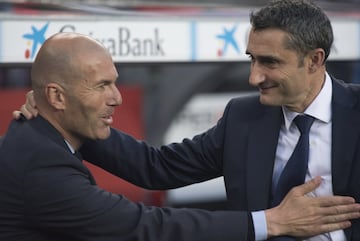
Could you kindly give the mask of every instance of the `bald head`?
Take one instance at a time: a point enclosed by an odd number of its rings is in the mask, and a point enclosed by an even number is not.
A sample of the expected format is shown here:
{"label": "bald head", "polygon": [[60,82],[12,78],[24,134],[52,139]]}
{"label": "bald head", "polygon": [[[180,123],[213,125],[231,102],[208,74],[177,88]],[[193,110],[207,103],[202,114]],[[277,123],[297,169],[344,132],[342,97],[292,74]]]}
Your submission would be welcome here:
{"label": "bald head", "polygon": [[85,139],[103,139],[108,137],[110,133],[110,126],[112,122],[112,116],[115,107],[121,103],[121,96],[116,84],[118,73],[111,56],[107,49],[100,43],[88,36],[75,33],[58,33],[45,41],[38,53],[33,65],[31,74],[35,100],[40,115],[59,131],[67,142],[75,149],[79,147]]}
{"label": "bald head", "polygon": [[34,90],[34,94],[37,102],[44,100],[44,87],[50,83],[56,83],[65,88],[69,85],[74,85],[79,79],[83,78],[84,72],[86,68],[86,63],[95,58],[99,58],[103,57],[107,58],[111,58],[109,52],[97,41],[85,35],[74,33],[57,33],[45,41],[38,53],[32,67],[31,73],[32,87]]}

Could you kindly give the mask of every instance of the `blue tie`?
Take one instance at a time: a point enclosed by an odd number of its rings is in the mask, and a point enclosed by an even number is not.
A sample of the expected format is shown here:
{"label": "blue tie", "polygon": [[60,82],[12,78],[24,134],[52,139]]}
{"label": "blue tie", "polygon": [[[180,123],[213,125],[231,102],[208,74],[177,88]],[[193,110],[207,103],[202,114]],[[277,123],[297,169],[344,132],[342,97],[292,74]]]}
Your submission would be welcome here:
{"label": "blue tie", "polygon": [[[292,187],[303,184],[305,180],[305,176],[307,171],[308,166],[309,146],[309,131],[314,121],[313,117],[306,115],[299,115],[293,120],[299,130],[301,134],[297,144],[291,156],[283,170],[281,174],[278,182],[273,193],[272,207],[277,206],[282,200],[290,190]],[[283,241],[288,241],[295,240],[295,238],[289,237],[278,237],[270,240]]]}

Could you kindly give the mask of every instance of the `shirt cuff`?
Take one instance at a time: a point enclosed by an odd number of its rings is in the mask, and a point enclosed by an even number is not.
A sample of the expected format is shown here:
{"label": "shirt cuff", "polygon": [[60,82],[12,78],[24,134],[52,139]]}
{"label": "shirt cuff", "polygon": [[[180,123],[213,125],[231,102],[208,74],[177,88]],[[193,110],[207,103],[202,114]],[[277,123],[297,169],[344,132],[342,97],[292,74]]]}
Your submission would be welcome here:
{"label": "shirt cuff", "polygon": [[266,240],[267,238],[267,226],[265,214],[265,211],[262,210],[262,211],[251,212],[254,225],[255,239],[257,241]]}

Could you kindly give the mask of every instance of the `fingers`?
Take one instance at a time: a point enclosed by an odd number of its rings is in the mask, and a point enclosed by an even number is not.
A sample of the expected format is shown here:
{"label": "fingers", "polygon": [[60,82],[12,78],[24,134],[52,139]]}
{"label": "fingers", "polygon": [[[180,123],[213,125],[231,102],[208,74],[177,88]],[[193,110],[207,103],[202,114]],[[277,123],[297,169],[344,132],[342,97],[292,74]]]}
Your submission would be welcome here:
{"label": "fingers", "polygon": [[[304,196],[309,193],[313,191],[320,186],[322,179],[322,178],[318,176],[303,184],[293,188],[290,192],[292,193],[289,195],[300,196]],[[343,196],[332,196],[330,197],[320,197],[319,196],[318,201],[321,206],[331,206],[338,205],[355,203],[355,199],[351,197]]]}
{"label": "fingers", "polygon": [[325,212],[326,213],[336,213],[333,215],[329,215],[321,216],[323,217],[319,220],[320,224],[316,226],[320,229],[318,231],[321,233],[329,232],[335,230],[341,229],[345,229],[351,226],[351,222],[348,220],[356,219],[360,218],[360,205],[358,204],[350,204],[352,205],[348,205],[338,206],[334,208],[336,209],[328,207],[328,209],[332,209]]}
{"label": "fingers", "polygon": [[25,103],[25,104],[21,106],[20,111],[26,118],[26,119],[30,119],[37,116],[38,112],[36,108],[33,106],[27,103]]}
{"label": "fingers", "polygon": [[348,211],[352,211],[356,210],[360,211],[360,204],[356,204],[354,198],[347,196],[330,196],[326,197],[317,197],[316,199],[312,199],[316,204],[317,206],[322,207],[330,207],[327,209],[323,209],[326,210],[331,210],[331,213],[328,214],[331,214],[340,213]]}
{"label": "fingers", "polygon": [[13,118],[17,120],[20,119],[21,115],[21,112],[17,110],[15,111],[13,111],[12,115],[13,113]]}
{"label": "fingers", "polygon": [[331,206],[324,206],[320,205],[319,198],[313,197],[293,197],[290,199],[276,207],[265,211],[269,237],[283,235],[288,235],[298,237],[306,237],[343,229],[347,228],[351,226],[350,220],[360,218],[360,204],[355,203]]}
{"label": "fingers", "polygon": [[319,233],[325,233],[330,232],[334,230],[340,230],[345,229],[351,227],[351,222],[349,221],[342,221],[344,222],[330,223],[319,225],[317,226]]}
{"label": "fingers", "polygon": [[37,116],[38,112],[35,101],[33,91],[33,89],[26,94],[26,102],[25,104],[21,106],[20,110],[15,110],[13,113],[14,120],[15,119],[19,119],[21,118],[21,114],[27,119],[31,119]]}
{"label": "fingers", "polygon": [[334,206],[322,207],[319,208],[320,212],[319,213],[324,216],[323,220],[327,223],[333,223],[348,220],[360,218],[360,204],[358,203],[353,203],[351,204],[338,205]]}
{"label": "fingers", "polygon": [[21,118],[21,114],[27,119],[31,119],[37,116],[38,113],[36,109],[32,109],[28,110],[24,104],[20,109],[21,109],[20,111],[18,110],[13,111],[13,118],[17,120]]}
{"label": "fingers", "polygon": [[31,91],[27,92],[26,97],[26,107],[32,107],[29,109],[36,108],[36,105],[34,97],[34,92],[33,90],[29,90]]}
{"label": "fingers", "polygon": [[24,115],[27,119],[29,119],[37,116],[38,112],[37,107],[36,109],[36,104],[34,96],[34,92],[35,91],[31,90],[26,94],[26,103],[22,106],[20,110]]}
{"label": "fingers", "polygon": [[300,196],[302,196],[313,191],[320,186],[322,180],[321,177],[318,176],[303,184],[293,188],[291,191]]}
{"label": "fingers", "polygon": [[304,237],[316,235],[321,233],[330,232],[336,230],[348,228],[351,224],[350,220],[360,218],[360,204],[355,202],[354,198],[346,196],[344,196],[311,197],[307,194],[317,188],[321,182],[321,178],[317,177],[310,181],[294,188],[289,192],[278,206],[272,209],[265,211],[266,218],[268,226],[268,233],[270,238],[273,235],[287,235],[299,237]]}

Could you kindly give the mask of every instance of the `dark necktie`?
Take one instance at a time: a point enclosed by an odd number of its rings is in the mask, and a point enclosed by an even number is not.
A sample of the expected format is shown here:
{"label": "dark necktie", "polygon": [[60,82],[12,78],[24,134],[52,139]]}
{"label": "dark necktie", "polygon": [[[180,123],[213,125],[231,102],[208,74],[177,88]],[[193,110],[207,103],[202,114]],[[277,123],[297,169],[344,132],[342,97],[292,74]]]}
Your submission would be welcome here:
{"label": "dark necktie", "polygon": [[[306,115],[298,115],[294,120],[294,122],[298,128],[301,134],[296,146],[291,156],[283,170],[281,174],[278,182],[275,188],[273,195],[272,205],[273,207],[278,205],[290,190],[292,187],[303,184],[305,180],[305,176],[307,171],[308,166],[309,146],[309,131],[314,120],[314,118],[310,116]],[[295,240],[294,238],[290,237],[278,237],[270,240],[282,241],[286,241]]]}

